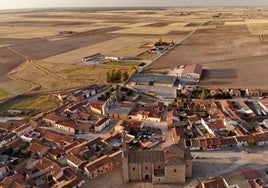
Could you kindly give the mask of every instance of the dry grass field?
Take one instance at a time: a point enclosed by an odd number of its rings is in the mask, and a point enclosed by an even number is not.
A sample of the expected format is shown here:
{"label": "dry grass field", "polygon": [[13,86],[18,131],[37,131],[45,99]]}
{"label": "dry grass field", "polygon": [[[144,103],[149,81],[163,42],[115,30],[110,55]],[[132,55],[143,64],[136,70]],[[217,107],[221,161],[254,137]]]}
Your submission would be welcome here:
{"label": "dry grass field", "polygon": [[[245,10],[236,10],[236,14],[232,13],[227,10],[221,10],[221,15],[218,17],[213,17],[207,25],[214,26],[216,28],[205,29],[201,29],[196,32],[169,52],[147,67],[147,71],[154,71],[155,69],[168,68],[173,68],[179,65],[184,65],[198,63],[202,64],[205,69],[201,81],[201,86],[214,87],[224,87],[222,88],[239,87],[244,88],[253,87],[262,88],[268,91],[268,78],[266,77],[268,68],[267,60],[268,54],[268,44],[264,41],[266,40],[268,16],[267,11],[263,10],[261,19],[259,15],[259,10],[253,10],[249,9],[249,13]],[[235,17],[231,18],[232,14]]]}
{"label": "dry grass field", "polygon": [[[93,11],[89,10],[61,11],[35,11],[0,14],[0,98],[24,92],[38,85],[44,90],[66,87],[72,87],[85,84],[106,82],[104,76],[109,64],[103,65],[88,66],[74,65],[80,61],[82,57],[97,53],[101,53],[111,56],[136,56],[152,47],[160,38],[168,42],[173,41],[178,42],[204,22],[209,21],[190,37],[149,66],[147,70],[152,70],[167,67],[197,63],[203,64],[206,69],[201,84],[205,86],[225,87],[246,85],[260,87],[267,87],[267,79],[253,74],[265,75],[265,57],[268,53],[267,33],[268,23],[268,9],[249,9],[201,8],[190,9],[186,8],[175,9],[129,10]],[[26,57],[46,70],[41,70],[25,61]],[[143,60],[150,60],[156,55],[144,54],[139,57]],[[59,35],[64,31],[72,31],[70,35]],[[11,51],[9,47],[16,50],[25,56],[25,57]],[[219,78],[214,76],[220,73],[227,76]],[[251,76],[250,81],[246,81],[247,76]],[[110,66],[118,66],[115,64],[110,64]],[[254,71],[250,68],[254,66]],[[226,72],[221,72],[222,68]],[[226,70],[230,71],[227,75]],[[47,71],[52,74],[45,73]]]}

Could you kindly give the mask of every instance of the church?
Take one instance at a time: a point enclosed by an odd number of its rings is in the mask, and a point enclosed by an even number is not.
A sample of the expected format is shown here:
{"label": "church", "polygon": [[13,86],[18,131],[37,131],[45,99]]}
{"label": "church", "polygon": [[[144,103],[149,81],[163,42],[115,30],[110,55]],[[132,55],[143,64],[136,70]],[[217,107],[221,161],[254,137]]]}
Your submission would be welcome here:
{"label": "church", "polygon": [[192,164],[190,151],[186,149],[178,144],[174,144],[164,149],[160,150],[150,150],[132,151],[128,149],[127,143],[124,140],[122,146],[123,151],[122,158],[123,178],[125,182],[146,181],[150,181],[153,183],[185,183],[187,177],[192,177]]}

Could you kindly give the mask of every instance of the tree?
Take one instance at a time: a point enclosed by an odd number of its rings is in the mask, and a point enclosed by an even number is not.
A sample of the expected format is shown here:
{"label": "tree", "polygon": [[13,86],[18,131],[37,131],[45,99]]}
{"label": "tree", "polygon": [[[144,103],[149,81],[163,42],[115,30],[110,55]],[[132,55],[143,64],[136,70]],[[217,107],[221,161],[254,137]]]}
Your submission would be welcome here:
{"label": "tree", "polygon": [[134,74],[138,73],[138,71],[136,67],[134,66],[130,66],[128,70],[128,72],[127,72],[129,77]]}
{"label": "tree", "polygon": [[128,78],[128,74],[127,71],[123,71],[125,72],[121,72],[121,82],[125,82]]}
{"label": "tree", "polygon": [[200,99],[203,100],[207,99],[208,97],[206,89],[203,88],[200,95]]}
{"label": "tree", "polygon": [[254,139],[249,139],[247,143],[248,145],[248,146],[252,147],[256,145],[256,143]]}

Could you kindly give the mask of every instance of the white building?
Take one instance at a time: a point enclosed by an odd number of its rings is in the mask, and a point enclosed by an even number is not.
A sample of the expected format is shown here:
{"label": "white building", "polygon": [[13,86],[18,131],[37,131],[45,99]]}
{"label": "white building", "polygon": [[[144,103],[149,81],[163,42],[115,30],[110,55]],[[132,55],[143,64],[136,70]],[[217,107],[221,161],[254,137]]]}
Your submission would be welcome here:
{"label": "white building", "polygon": [[102,118],[100,119],[96,122],[95,127],[94,126],[96,132],[100,132],[101,131],[109,125],[111,121],[111,119],[107,118]]}

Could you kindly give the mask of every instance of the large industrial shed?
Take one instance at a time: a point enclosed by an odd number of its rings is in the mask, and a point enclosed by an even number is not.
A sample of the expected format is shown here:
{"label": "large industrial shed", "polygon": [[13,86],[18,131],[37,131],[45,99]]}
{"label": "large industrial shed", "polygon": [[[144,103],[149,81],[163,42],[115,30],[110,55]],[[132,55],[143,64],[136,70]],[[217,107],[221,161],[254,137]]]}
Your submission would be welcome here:
{"label": "large industrial shed", "polygon": [[201,64],[193,64],[191,65],[187,65],[184,70],[181,76],[181,77],[183,80],[187,80],[192,81],[199,82],[202,72],[202,68],[203,68]]}
{"label": "large industrial shed", "polygon": [[137,85],[150,85],[161,86],[172,87],[174,84],[176,77],[174,76],[163,75],[157,74],[133,74],[130,79],[130,83],[133,83]]}

